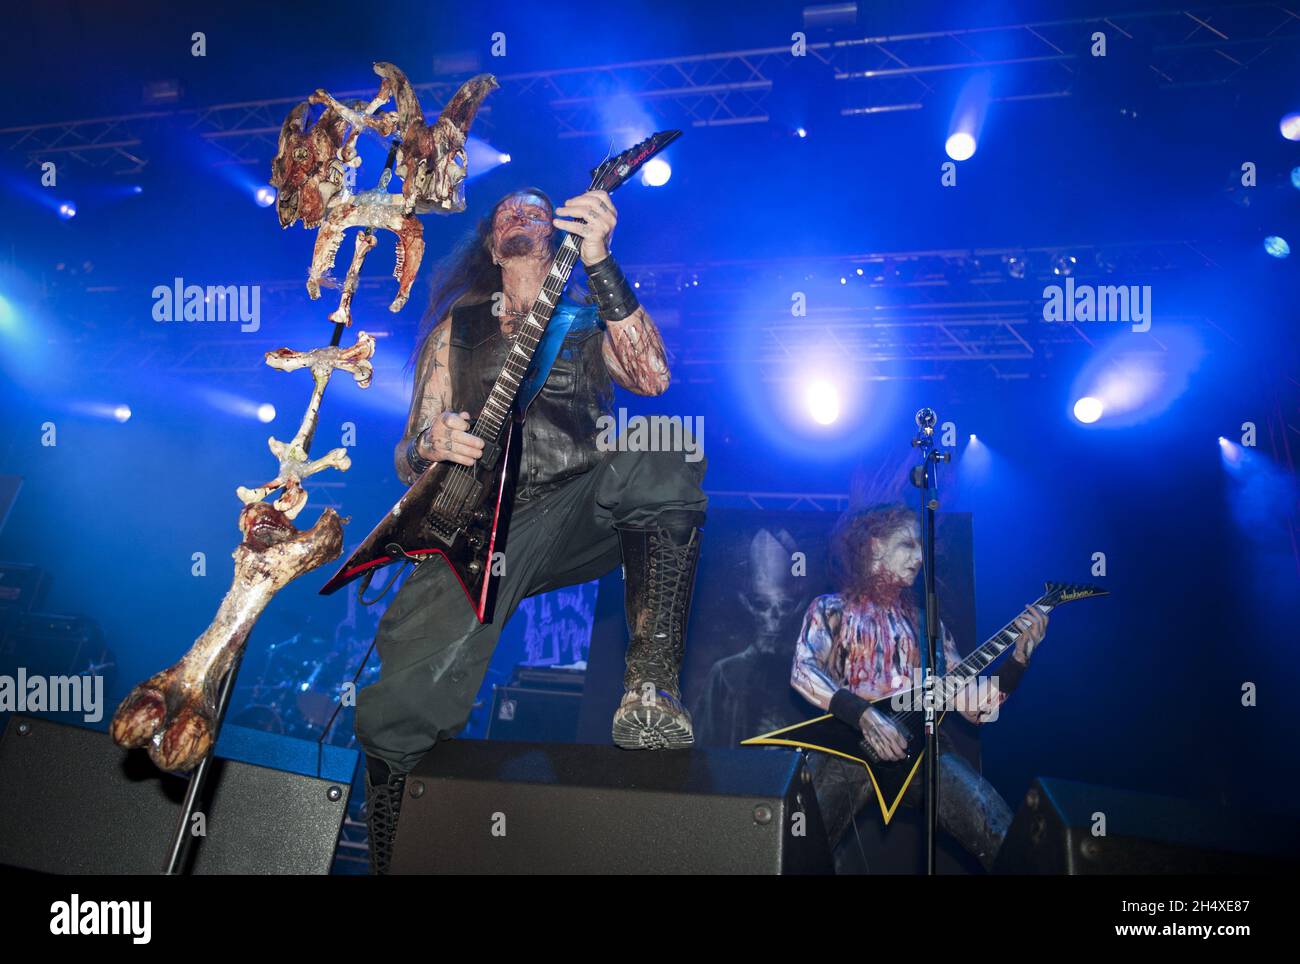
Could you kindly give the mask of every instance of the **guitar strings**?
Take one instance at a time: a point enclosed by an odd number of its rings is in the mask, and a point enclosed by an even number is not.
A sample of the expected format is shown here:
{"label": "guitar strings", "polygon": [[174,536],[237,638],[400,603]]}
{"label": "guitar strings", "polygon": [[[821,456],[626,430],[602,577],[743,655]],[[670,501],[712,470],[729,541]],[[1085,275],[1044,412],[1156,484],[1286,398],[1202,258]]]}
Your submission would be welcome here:
{"label": "guitar strings", "polygon": [[[433,504],[440,510],[453,510],[471,491],[474,479],[471,469],[456,462],[448,474],[456,473],[456,477],[443,487]],[[553,268],[558,264],[564,276],[559,292],[553,295],[557,302],[562,295],[575,262],[578,250],[571,242],[573,235],[567,233],[553,262]],[[520,333],[521,338],[526,328],[531,324],[541,328],[544,336],[545,330],[535,317],[537,302],[534,302],[534,308]],[[486,441],[486,437],[480,434],[480,426],[476,425],[472,433]],[[541,340],[540,336],[528,351],[534,353]],[[494,435],[500,435],[503,424],[495,427]],[[520,384],[527,373],[527,365],[519,378]],[[503,372],[509,364],[508,360],[503,366]],[[544,281],[543,290],[550,294],[546,287]],[[489,397],[495,393],[496,383]],[[483,417],[480,412],[480,424]]]}
{"label": "guitar strings", "polygon": [[[1010,648],[1021,633],[1015,628],[1015,620],[1012,620],[993,636],[970,653],[949,673],[939,679],[940,700],[941,706],[945,706],[976,679],[979,673]],[[1011,636],[1000,651],[977,668],[973,664],[974,659],[987,647],[998,642],[1006,635]],[[919,710],[905,710],[891,718],[896,722],[913,722],[913,718],[920,717],[923,722],[924,706]],[[1036,606],[1045,605],[1055,609],[1055,604],[1048,601],[1049,594],[1042,597],[1032,605]],[[910,689],[911,694],[924,693],[923,683]],[[971,674],[965,677],[961,671],[969,662]],[[913,697],[910,702],[914,704],[918,701]]]}

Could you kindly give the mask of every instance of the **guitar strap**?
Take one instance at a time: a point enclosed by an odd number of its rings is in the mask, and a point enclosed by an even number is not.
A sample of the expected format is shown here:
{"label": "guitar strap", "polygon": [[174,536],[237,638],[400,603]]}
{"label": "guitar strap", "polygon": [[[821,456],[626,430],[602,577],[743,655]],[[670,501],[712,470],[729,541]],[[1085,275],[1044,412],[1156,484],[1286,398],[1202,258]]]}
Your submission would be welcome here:
{"label": "guitar strap", "polygon": [[517,416],[524,414],[544,385],[566,335],[583,307],[565,299],[555,308],[517,394],[515,408]]}

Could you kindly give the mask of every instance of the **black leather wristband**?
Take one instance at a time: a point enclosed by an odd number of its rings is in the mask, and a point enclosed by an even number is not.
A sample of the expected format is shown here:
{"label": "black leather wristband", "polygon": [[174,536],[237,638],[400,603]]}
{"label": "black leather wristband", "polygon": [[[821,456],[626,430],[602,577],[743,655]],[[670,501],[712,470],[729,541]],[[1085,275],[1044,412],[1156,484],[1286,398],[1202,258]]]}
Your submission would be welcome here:
{"label": "black leather wristband", "polygon": [[639,307],[639,301],[625,275],[611,254],[605,259],[586,268],[591,291],[596,301],[597,310],[601,317],[608,321],[620,321],[632,315]]}
{"label": "black leather wristband", "polygon": [[864,712],[870,708],[870,703],[848,689],[840,689],[832,696],[829,707],[831,714],[841,721],[855,728],[859,728],[861,718]]}
{"label": "black leather wristband", "polygon": [[1013,655],[1004,661],[999,668],[997,676],[998,680],[998,688],[1001,693],[1010,694],[1020,683],[1027,668],[1026,664],[1020,663]]}
{"label": "black leather wristband", "polygon": [[418,448],[419,441],[423,434],[421,430],[408,444],[406,451],[406,458],[408,466],[417,477],[421,475],[433,465],[432,461],[425,459],[419,455]]}

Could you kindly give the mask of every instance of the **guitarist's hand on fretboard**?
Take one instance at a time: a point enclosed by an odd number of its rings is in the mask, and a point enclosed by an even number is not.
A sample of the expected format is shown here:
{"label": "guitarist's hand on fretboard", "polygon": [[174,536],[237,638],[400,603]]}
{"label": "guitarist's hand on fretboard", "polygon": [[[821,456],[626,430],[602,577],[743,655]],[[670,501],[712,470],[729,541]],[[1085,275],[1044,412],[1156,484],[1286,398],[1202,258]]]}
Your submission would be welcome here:
{"label": "guitarist's hand on fretboard", "polygon": [[1016,640],[1013,655],[1021,664],[1026,665],[1039,643],[1044,639],[1049,617],[1031,603],[1015,621],[1015,626],[1021,632]]}
{"label": "guitarist's hand on fretboard", "polygon": [[555,214],[561,216],[553,219],[554,226],[581,238],[580,256],[584,265],[588,266],[596,264],[608,257],[611,237],[617,222],[617,213],[609,194],[602,190],[591,190],[570,199],[556,209]]}
{"label": "guitarist's hand on fretboard", "polygon": [[891,762],[900,761],[906,758],[907,742],[903,735],[893,723],[875,709],[869,707],[863,713],[858,722],[863,735],[863,746],[872,762]]}

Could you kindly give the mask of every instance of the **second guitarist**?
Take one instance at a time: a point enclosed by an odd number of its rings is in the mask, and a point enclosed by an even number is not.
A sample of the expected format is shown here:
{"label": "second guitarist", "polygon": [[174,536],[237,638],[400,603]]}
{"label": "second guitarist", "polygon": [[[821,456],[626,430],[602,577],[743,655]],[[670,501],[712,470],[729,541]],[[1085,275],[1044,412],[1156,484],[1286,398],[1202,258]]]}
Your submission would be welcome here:
{"label": "second guitarist", "polygon": [[[920,684],[921,636],[912,588],[922,566],[920,532],[915,513],[900,504],[848,512],[839,520],[831,537],[831,563],[841,592],[818,597],[810,604],[796,645],[791,684],[808,702],[860,730],[869,755],[880,761],[902,760],[905,743],[892,723],[869,703]],[[955,751],[942,725],[939,729],[939,823],[987,869],[991,868],[1014,815],[1001,795]],[[821,753],[812,755],[814,782],[821,812],[839,868],[847,869],[850,850],[838,846],[858,813],[876,795],[867,770],[860,763]],[[1013,653],[999,669],[998,685],[977,696],[975,686],[959,705],[965,718],[978,723],[1016,687],[1033,651],[1045,636],[1048,617],[1030,606],[1017,618],[1021,632]],[[943,656],[949,668],[961,663],[952,635],[941,625]],[[918,803],[923,781],[913,780],[902,799],[905,806]]]}
{"label": "second guitarist", "polygon": [[701,487],[706,463],[670,451],[599,451],[597,420],[611,412],[614,383],[640,395],[660,395],[668,387],[669,373],[661,334],[608,251],[617,213],[607,192],[590,190],[555,209],[541,190],[525,189],[503,197],[443,269],[430,303],[429,330],[418,348],[415,389],[404,437],[395,450],[397,473],[408,485],[436,460],[470,465],[483,454],[483,441],[469,432],[549,271],[561,230],[579,237],[594,306],[562,302],[554,314],[572,313],[570,329],[524,424],[521,463],[493,620],[480,624],[448,567],[422,564],[404,583],[379,625],[375,643],[381,659],[381,680],[359,692],[355,730],[366,751],[372,871],[386,873],[405,775],[434,744],[464,726],[505,622],[524,597],[598,578],[623,563],[629,633],[624,696],[613,722],[613,741],[627,749],[688,747],[693,741],[691,719],[680,701],[679,670],[707,500]]}

